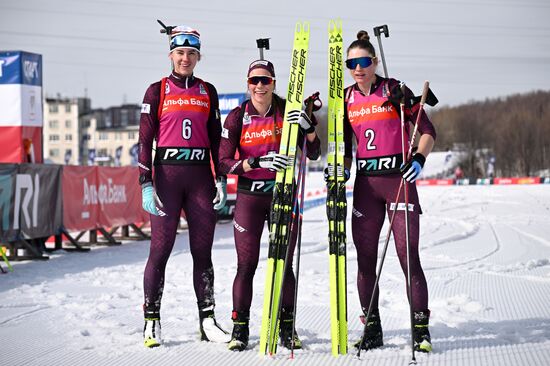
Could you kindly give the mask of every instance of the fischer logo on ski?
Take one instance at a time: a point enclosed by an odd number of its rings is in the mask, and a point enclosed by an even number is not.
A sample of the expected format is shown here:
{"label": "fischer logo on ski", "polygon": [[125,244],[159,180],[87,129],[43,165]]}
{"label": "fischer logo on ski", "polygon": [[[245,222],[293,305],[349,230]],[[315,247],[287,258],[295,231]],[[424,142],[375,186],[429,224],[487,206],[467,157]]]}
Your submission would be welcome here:
{"label": "fischer logo on ski", "polygon": [[330,271],[331,347],[333,355],[347,354],[347,318],[346,227],[347,202],[346,197],[344,157],[345,149],[343,138],[343,114],[344,110],[343,99],[343,65],[342,54],[343,50],[342,29],[342,20],[330,20],[328,30],[329,45],[328,50],[329,55],[328,72],[329,79],[328,120],[328,150],[327,161],[328,165],[327,198],[326,206],[329,225],[329,267]]}

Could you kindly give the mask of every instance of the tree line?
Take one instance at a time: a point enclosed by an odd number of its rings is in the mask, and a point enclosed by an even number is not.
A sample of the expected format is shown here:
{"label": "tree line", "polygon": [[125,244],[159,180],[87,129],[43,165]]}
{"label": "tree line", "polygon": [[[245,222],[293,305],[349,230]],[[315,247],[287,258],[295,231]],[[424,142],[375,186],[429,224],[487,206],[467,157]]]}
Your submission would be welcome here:
{"label": "tree line", "polygon": [[525,94],[517,94],[502,98],[472,102],[454,107],[443,107],[435,110],[428,115],[436,127],[437,135],[436,150],[461,150],[464,154],[464,159],[461,163],[465,175],[473,177],[482,175],[483,166],[490,157],[494,157],[496,176],[529,176],[550,168],[550,91],[538,91]]}

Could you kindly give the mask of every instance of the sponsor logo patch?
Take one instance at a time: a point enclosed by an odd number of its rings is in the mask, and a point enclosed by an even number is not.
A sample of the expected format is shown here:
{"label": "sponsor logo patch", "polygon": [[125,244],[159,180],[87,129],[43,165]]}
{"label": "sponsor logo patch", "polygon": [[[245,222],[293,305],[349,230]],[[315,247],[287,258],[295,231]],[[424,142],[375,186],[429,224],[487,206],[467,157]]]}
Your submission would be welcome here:
{"label": "sponsor logo patch", "polygon": [[150,105],[151,104],[143,103],[141,107],[141,113],[149,114],[150,112]]}
{"label": "sponsor logo patch", "polygon": [[[398,203],[397,210],[398,211],[405,211],[405,203]],[[409,203],[408,206],[408,211],[410,212],[414,212],[414,204]],[[394,202],[390,204],[390,211],[393,211],[395,208],[395,204]]]}

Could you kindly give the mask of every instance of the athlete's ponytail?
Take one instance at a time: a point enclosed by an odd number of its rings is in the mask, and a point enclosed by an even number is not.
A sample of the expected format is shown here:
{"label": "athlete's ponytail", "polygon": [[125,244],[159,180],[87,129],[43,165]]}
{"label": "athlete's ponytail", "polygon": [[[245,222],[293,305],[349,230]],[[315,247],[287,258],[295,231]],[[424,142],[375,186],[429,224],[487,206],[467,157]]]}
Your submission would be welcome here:
{"label": "athlete's ponytail", "polygon": [[358,48],[363,49],[365,50],[374,57],[376,57],[376,52],[374,48],[374,47],[370,41],[370,37],[367,31],[361,30],[357,33],[357,40],[353,41],[350,45],[347,50],[348,54],[351,49]]}

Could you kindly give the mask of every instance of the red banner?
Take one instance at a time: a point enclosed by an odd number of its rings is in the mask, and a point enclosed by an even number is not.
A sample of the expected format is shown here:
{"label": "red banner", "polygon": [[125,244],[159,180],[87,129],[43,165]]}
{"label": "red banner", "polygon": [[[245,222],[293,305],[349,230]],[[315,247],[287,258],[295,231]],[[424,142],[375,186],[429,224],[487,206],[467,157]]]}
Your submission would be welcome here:
{"label": "red banner", "polygon": [[149,221],[149,217],[143,210],[141,206],[141,191],[138,183],[138,169],[134,167],[112,168],[104,167],[64,166],[63,171],[63,218],[65,228],[69,231],[80,231],[94,229],[98,227],[110,227]]}
{"label": "red banner", "polygon": [[418,186],[446,186],[455,184],[453,179],[422,179],[424,180],[419,180],[416,182]]}
{"label": "red banner", "polygon": [[512,178],[494,178],[493,183],[493,184],[498,185],[520,184],[539,184],[541,180],[540,177],[514,177]]}
{"label": "red banner", "polygon": [[75,166],[64,166],[62,176],[63,206],[63,219],[64,227],[69,231],[83,231],[97,228],[99,212],[99,205],[97,205],[97,196],[94,200],[93,192],[97,186],[97,167]]}
{"label": "red banner", "polygon": [[42,132],[42,127],[22,126],[0,126],[0,162],[11,163],[42,163],[42,148],[41,144]]}
{"label": "red banner", "polygon": [[141,188],[138,183],[139,172],[137,167],[124,167],[120,168],[102,167],[98,167],[98,188],[97,192],[100,209],[99,216],[99,226],[104,227],[110,227],[142,222],[149,221],[149,216],[142,208]]}

